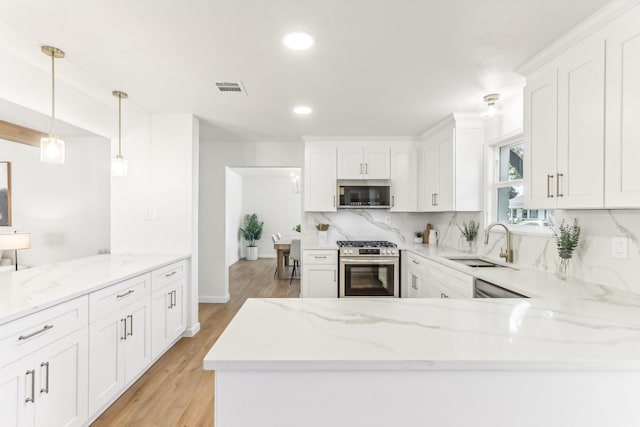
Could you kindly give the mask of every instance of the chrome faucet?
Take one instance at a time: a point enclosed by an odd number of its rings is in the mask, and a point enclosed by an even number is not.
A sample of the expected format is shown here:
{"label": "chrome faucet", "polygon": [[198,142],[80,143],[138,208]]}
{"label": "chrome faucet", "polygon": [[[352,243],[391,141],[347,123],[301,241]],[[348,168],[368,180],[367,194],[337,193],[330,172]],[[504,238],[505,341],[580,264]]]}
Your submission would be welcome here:
{"label": "chrome faucet", "polygon": [[488,226],[485,231],[484,240],[484,244],[487,245],[489,240],[489,233],[491,229],[495,226],[501,226],[505,229],[506,237],[506,241],[507,247],[505,252],[501,247],[499,256],[506,259],[504,260],[508,263],[513,263],[513,251],[511,245],[511,233],[506,225],[501,223],[493,223]]}

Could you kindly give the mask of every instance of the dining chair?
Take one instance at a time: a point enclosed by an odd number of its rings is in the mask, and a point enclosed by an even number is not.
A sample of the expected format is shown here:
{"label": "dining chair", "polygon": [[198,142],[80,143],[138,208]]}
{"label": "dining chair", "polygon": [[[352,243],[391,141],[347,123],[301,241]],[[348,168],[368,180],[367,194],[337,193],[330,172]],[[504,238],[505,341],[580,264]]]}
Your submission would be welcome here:
{"label": "dining chair", "polygon": [[[274,279],[275,279],[278,273],[277,256],[276,259],[276,267],[274,273]],[[276,235],[272,234],[271,237],[274,244],[276,243],[278,239],[277,239]]]}
{"label": "dining chair", "polygon": [[300,276],[300,270],[299,272],[300,267],[301,251],[301,243],[300,239],[293,239],[291,242],[291,248],[289,257],[293,260],[293,267],[290,278],[290,285],[297,269]]}

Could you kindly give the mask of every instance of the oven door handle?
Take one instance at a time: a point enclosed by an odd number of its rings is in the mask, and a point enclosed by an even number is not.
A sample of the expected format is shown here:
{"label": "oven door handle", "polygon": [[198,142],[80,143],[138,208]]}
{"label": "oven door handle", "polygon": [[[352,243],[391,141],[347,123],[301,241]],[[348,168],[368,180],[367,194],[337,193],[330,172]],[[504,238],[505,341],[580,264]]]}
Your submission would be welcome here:
{"label": "oven door handle", "polygon": [[340,260],[340,263],[344,265],[349,264],[394,264],[398,262],[398,258],[389,259],[369,258],[364,259],[360,258],[355,259],[351,259],[345,260],[344,258]]}

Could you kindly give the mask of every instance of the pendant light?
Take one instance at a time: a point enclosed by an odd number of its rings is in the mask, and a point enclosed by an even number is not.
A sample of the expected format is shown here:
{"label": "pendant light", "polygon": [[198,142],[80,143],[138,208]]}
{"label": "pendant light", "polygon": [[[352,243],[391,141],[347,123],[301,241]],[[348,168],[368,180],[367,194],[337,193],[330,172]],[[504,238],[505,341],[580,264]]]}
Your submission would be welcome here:
{"label": "pendant light", "polygon": [[63,164],[65,160],[65,144],[63,140],[58,139],[55,133],[55,58],[65,58],[65,52],[53,46],[42,46],[41,49],[44,54],[51,57],[52,77],[52,103],[51,126],[51,130],[49,136],[41,139],[40,146],[41,151],[40,156],[41,162],[55,164]]}
{"label": "pendant light", "polygon": [[118,154],[112,160],[112,176],[126,177],[128,172],[128,161],[124,158],[122,154],[121,143],[121,125],[122,121],[121,114],[121,102],[124,97],[125,100],[128,96],[127,93],[120,91],[113,91],[112,95],[118,98]]}

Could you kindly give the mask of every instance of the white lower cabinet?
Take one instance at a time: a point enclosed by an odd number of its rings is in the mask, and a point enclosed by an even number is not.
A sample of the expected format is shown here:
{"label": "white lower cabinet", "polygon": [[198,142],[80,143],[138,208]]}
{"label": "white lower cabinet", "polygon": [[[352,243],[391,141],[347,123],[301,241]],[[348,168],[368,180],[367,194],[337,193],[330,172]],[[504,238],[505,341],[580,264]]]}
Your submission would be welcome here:
{"label": "white lower cabinet", "polygon": [[87,349],[87,327],[84,327],[0,369],[0,426],[83,426],[88,416],[87,409],[88,366]]}
{"label": "white lower cabinet", "polygon": [[[90,334],[89,347],[89,413],[94,414],[101,410],[123,391],[125,386],[138,377],[151,362],[151,303],[149,297],[150,273],[113,286],[112,289],[106,288],[98,292],[105,294],[114,294],[116,298],[101,298],[99,303],[109,304],[112,310],[104,309],[110,313],[103,318],[93,321],[89,327]],[[135,288],[145,293],[133,300],[124,300],[126,293]],[[125,301],[131,302],[125,305]]]}
{"label": "white lower cabinet", "polygon": [[403,289],[406,289],[405,297],[410,298],[473,298],[473,284],[474,280],[473,276],[458,271],[438,263],[408,252],[405,257],[403,276]]}
{"label": "white lower cabinet", "polygon": [[338,298],[338,262],[337,251],[317,250],[303,250],[302,270],[301,297],[308,298]]}
{"label": "white lower cabinet", "polygon": [[155,360],[167,350],[185,331],[186,317],[184,295],[186,287],[186,262],[182,261],[164,267],[153,272],[152,277],[151,324],[151,330],[152,360]]}

